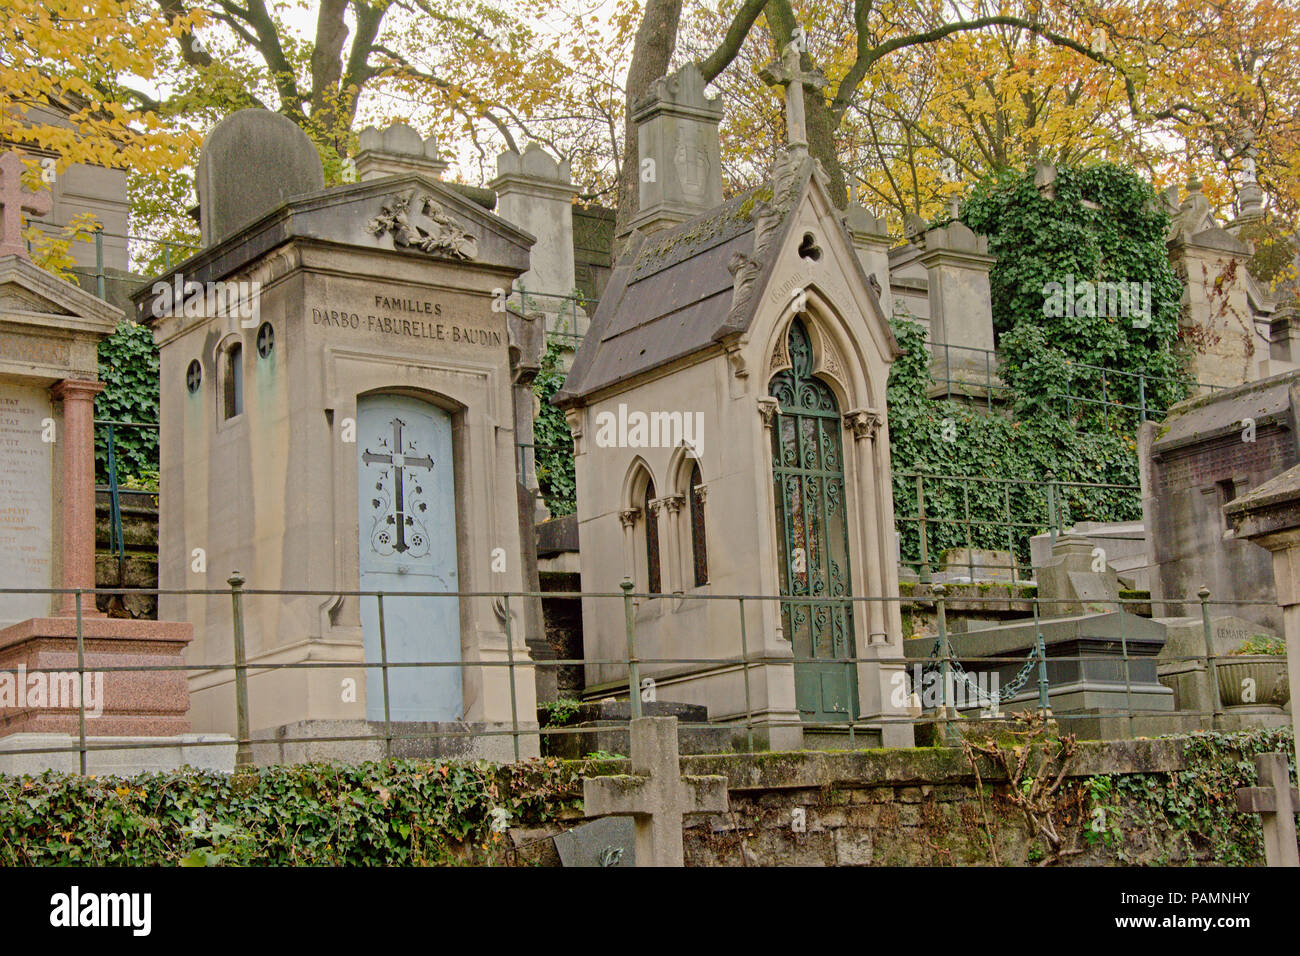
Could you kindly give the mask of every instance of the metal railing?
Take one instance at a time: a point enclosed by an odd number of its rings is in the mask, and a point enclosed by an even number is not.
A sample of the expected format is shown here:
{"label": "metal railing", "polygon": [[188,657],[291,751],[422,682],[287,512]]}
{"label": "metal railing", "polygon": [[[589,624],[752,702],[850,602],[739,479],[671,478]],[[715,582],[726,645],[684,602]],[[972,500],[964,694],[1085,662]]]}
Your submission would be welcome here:
{"label": "metal railing", "polygon": [[[254,747],[352,742],[383,743],[384,760],[392,760],[396,742],[509,737],[515,761],[546,738],[611,731],[624,725],[603,716],[599,726],[549,726],[519,711],[519,686],[542,670],[567,665],[612,666],[626,677],[594,689],[595,699],[622,698],[629,703],[629,720],[640,716],[647,682],[661,676],[666,684],[740,672],[745,710],[721,721],[683,722],[684,730],[725,727],[733,731],[729,750],[766,749],[759,736],[784,728],[799,728],[805,733],[839,732],[851,750],[862,739],[870,745],[886,725],[906,724],[942,745],[959,741],[958,728],[1011,717],[1002,704],[1048,715],[1068,732],[1071,720],[1126,719],[1128,737],[1136,736],[1143,717],[1196,717],[1205,729],[1217,728],[1224,713],[1217,680],[1212,607],[1234,609],[1249,606],[1245,601],[1210,601],[1207,589],[1198,592],[1205,654],[1160,657],[1161,664],[1190,662],[1206,668],[1210,697],[1208,710],[1175,710],[1137,707],[1132,669],[1138,658],[1125,636],[1125,625],[1134,615],[1119,614],[1118,655],[1050,654],[1043,630],[1051,630],[1052,616],[1042,611],[1062,602],[1033,597],[1032,616],[1008,623],[1033,622],[1036,639],[1018,656],[973,656],[956,648],[948,622],[952,597],[942,584],[914,597],[818,599],[796,598],[801,603],[847,606],[856,614],[870,614],[870,604],[928,607],[935,619],[934,631],[923,636],[922,646],[936,638],[928,656],[904,653],[848,654],[828,658],[754,652],[749,632],[747,608],[791,599],[783,596],[637,593],[629,580],[616,592],[441,592],[325,591],[245,588],[245,579],[235,571],[224,588],[131,590],[140,595],[203,596],[229,600],[230,653],[224,662],[106,665],[93,660],[85,639],[85,599],[107,589],[0,589],[0,609],[5,595],[75,595],[76,745],[10,749],[0,736],[0,756],[77,754],[79,771],[87,774],[89,753],[177,747],[174,739],[96,742],[87,727],[86,674],[229,673],[234,709],[233,738],[185,741],[186,748],[233,748],[236,770],[254,764]],[[254,735],[249,677],[282,671],[379,670],[383,709],[382,732],[320,736]],[[374,602],[377,612],[378,659],[274,661],[248,658],[247,601],[302,597],[348,598]],[[879,714],[861,716],[853,699],[842,721],[811,721],[756,711],[752,676],[758,668],[796,669],[803,665],[843,665],[849,674],[864,666],[889,666],[905,674],[907,707],[892,705]],[[385,611],[395,600],[428,599],[491,599],[500,603],[506,650],[505,660],[390,660]],[[393,719],[390,674],[396,669],[449,667],[461,670],[506,668],[510,699],[509,720],[499,713],[491,724],[453,729],[434,729]],[[604,599],[623,603],[624,655],[534,661],[522,653],[527,645],[515,626],[511,602],[538,599]],[[737,612],[734,634],[714,633],[715,655],[687,658],[648,654],[638,611],[645,602],[687,599],[694,601],[733,603]],[[1122,665],[1125,707],[1074,713],[1053,711],[1050,671],[1067,663],[1101,660]],[[970,703],[959,688],[969,680],[969,668],[1014,664],[1021,669],[1010,691]],[[938,670],[940,698],[928,707],[918,701],[920,674]],[[1104,610],[1125,610],[1148,601],[1106,600]],[[55,667],[31,667],[25,673],[68,673]],[[993,599],[971,594],[960,599],[975,604]],[[270,659],[282,648],[268,645],[260,650]]]}
{"label": "metal railing", "polygon": [[[1135,417],[1137,422],[1163,417],[1167,408],[1153,402],[1149,396],[1166,387],[1215,390],[1224,386],[1172,377],[1110,368],[1068,360],[1064,362],[1067,376],[1062,392],[1054,398],[1063,405],[1066,417],[1072,417],[1077,407],[1099,407],[1108,420],[1113,412]],[[998,351],[926,341],[931,357],[930,375],[934,385],[942,389],[942,396],[981,399],[989,411],[1009,400],[1012,389],[999,378],[1000,359]],[[1076,386],[1082,386],[1084,390],[1075,392]],[[1116,396],[1132,396],[1129,400]]]}
{"label": "metal railing", "polygon": [[[901,563],[915,571],[922,583],[929,583],[934,571],[933,555],[955,548],[966,548],[969,577],[974,580],[977,571],[1008,571],[1010,583],[1032,579],[1030,538],[1047,532],[1052,542],[1075,523],[1091,519],[1103,503],[1109,511],[1130,511],[1135,521],[1141,517],[1140,485],[1062,481],[1050,476],[1043,480],[936,474],[918,470],[894,471],[895,486],[915,491],[913,495],[895,493],[895,524],[899,534]],[[977,549],[1009,552],[1008,564],[976,564],[972,552]]]}
{"label": "metal railing", "polygon": [[564,293],[549,292],[531,289],[517,283],[507,296],[507,303],[525,313],[540,312],[545,315],[545,331],[548,342],[557,341],[566,348],[576,350],[583,340],[585,332],[578,332],[581,311],[589,321],[598,304],[596,299],[587,297],[577,290]]}
{"label": "metal railing", "polygon": [[[95,252],[95,270],[92,274],[96,279],[98,297],[104,298],[107,275],[105,270],[103,242],[104,238],[121,239],[127,242],[153,247],[157,250],[152,256],[141,257],[128,244],[128,262],[145,275],[157,273],[157,269],[147,265],[161,256],[162,271],[170,271],[175,262],[182,261],[200,249],[198,241],[184,240],[172,240],[134,234],[108,232],[97,226],[89,238],[62,237],[56,232],[46,233],[54,240],[70,242],[70,249],[81,243],[92,244]],[[56,230],[62,230],[65,226],[47,220],[27,219],[28,224],[51,227]],[[33,247],[29,239],[26,244],[30,253]]]}

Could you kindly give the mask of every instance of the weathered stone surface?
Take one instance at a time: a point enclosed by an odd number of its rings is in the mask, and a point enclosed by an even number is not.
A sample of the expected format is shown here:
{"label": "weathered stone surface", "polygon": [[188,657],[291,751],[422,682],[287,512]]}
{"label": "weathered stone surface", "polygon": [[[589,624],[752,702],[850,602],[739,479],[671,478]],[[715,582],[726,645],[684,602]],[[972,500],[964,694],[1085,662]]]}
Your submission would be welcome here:
{"label": "weathered stone surface", "polygon": [[196,176],[203,246],[212,246],[282,205],[284,201],[324,189],[324,176],[319,154],[301,128],[286,116],[264,109],[239,110],[216,124],[203,141]]}

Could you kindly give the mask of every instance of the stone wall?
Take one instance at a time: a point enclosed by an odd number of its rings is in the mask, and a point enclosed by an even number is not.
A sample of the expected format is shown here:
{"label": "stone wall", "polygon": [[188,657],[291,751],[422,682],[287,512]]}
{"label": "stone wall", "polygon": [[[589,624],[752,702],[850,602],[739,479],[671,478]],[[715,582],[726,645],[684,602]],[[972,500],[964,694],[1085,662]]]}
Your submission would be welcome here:
{"label": "stone wall", "polygon": [[[688,816],[684,831],[687,866],[1032,865],[1048,857],[1047,845],[1012,799],[1008,777],[982,761],[979,779],[962,751],[953,747],[904,750],[739,754],[682,757],[683,774],[727,776],[730,813]],[[1060,860],[1067,865],[1199,865],[1262,861],[1262,846],[1249,818],[1232,810],[1234,788],[1253,784],[1241,768],[1250,766],[1248,751],[1292,748],[1289,734],[1268,731],[1230,737],[1182,737],[1082,743],[1068,765],[1053,825],[1083,851]],[[582,821],[575,816],[542,828],[512,832],[523,865],[560,865],[550,836]],[[627,773],[620,760],[572,765],[575,772]],[[1204,772],[1205,756],[1194,756],[1192,743],[1204,739],[1215,755],[1213,773]],[[1179,774],[1190,770],[1198,774],[1199,786],[1187,792]],[[1159,801],[1169,795],[1178,812],[1164,812]],[[1102,833],[1085,832],[1098,818],[1105,823]]]}
{"label": "stone wall", "polygon": [[[709,866],[975,865],[992,863],[988,833],[992,833],[1000,865],[1024,865],[1038,862],[1046,852],[1044,842],[1028,830],[1022,813],[1010,802],[1005,775],[984,776],[983,805],[972,766],[958,749],[718,756],[683,758],[685,773],[727,775],[732,813],[690,820],[684,835],[687,865]],[[1063,860],[1070,865],[1210,863],[1209,850],[1188,852],[1182,831],[1169,827],[1128,831],[1119,842],[1081,843],[1088,851]],[[1101,773],[1168,773],[1183,768],[1181,743],[1175,740],[1141,740],[1080,745],[1080,753],[1068,777],[1075,781]],[[1057,823],[1063,830],[1079,822],[1081,804],[1063,812]],[[794,830],[795,811],[802,810],[804,832]],[[741,861],[741,842],[747,859]]]}

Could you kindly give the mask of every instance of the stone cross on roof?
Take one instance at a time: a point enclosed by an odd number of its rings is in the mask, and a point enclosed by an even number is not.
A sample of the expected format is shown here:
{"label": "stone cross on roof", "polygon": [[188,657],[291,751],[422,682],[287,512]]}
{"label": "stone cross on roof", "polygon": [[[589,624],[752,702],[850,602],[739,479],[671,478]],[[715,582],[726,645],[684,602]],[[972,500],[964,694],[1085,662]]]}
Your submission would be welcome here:
{"label": "stone cross on roof", "polygon": [[779,59],[765,66],[759,74],[768,85],[785,85],[785,92],[788,146],[795,148],[807,148],[807,137],[804,89],[819,90],[827,85],[827,80],[817,69],[803,73],[801,66],[801,58],[804,46],[802,31],[797,29],[794,39],[784,47]]}
{"label": "stone cross on roof", "polygon": [[587,817],[630,815],[634,818],[636,866],[680,867],[684,865],[682,823],[684,814],[703,812],[725,813],[728,807],[726,778],[722,776],[680,776],[677,717],[645,717],[630,721],[632,774],[584,779],[584,804]]}
{"label": "stone cross on roof", "polygon": [[0,256],[15,255],[25,258],[29,257],[21,232],[22,211],[42,216],[49,213],[52,206],[50,194],[43,192],[32,192],[24,188],[20,180],[26,166],[19,151],[9,151],[0,158]]}
{"label": "stone cross on roof", "polygon": [[1242,788],[1237,790],[1238,810],[1260,813],[1264,836],[1266,864],[1271,867],[1300,867],[1300,851],[1297,846],[1295,815],[1300,809],[1300,798],[1295,787],[1291,787],[1287,759],[1283,753],[1256,754],[1255,759],[1260,787]]}

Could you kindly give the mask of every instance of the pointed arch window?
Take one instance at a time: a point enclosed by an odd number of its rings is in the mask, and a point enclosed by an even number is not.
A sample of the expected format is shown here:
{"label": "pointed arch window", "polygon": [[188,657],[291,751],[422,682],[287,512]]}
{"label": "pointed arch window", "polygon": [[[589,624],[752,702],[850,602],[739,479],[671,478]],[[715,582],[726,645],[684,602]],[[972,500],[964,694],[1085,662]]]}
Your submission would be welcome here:
{"label": "pointed arch window", "polygon": [[645,519],[645,541],[647,572],[647,592],[653,594],[661,593],[661,580],[660,553],[658,531],[658,520],[659,504],[656,500],[656,494],[653,480],[647,478],[643,500],[643,512]]}
{"label": "pointed arch window", "polygon": [[688,488],[688,502],[690,518],[690,534],[694,581],[695,586],[699,587],[708,583],[708,568],[704,513],[705,491],[698,462],[691,467]]}

